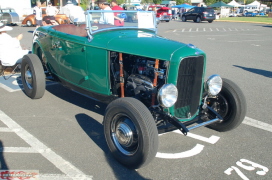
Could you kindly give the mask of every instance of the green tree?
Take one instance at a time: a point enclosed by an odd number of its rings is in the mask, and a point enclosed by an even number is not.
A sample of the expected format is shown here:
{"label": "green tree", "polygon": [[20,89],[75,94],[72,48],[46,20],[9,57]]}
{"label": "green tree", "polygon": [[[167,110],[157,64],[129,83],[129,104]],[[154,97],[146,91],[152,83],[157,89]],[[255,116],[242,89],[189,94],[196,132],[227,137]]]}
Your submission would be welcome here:
{"label": "green tree", "polygon": [[230,0],[223,0],[221,1],[227,4],[232,1]]}
{"label": "green tree", "polygon": [[245,4],[249,4],[255,1],[256,0],[244,0]]}
{"label": "green tree", "polygon": [[191,5],[191,0],[176,0],[176,4],[178,5],[186,3]]}
{"label": "green tree", "polygon": [[119,5],[125,3],[127,1],[125,0],[117,0],[117,4]]}
{"label": "green tree", "polygon": [[90,0],[80,0],[80,6],[84,9],[82,10],[87,10],[87,8],[88,8],[90,4]]}
{"label": "green tree", "polygon": [[153,0],[142,0],[141,3],[144,4],[150,4],[154,3]]}
{"label": "green tree", "polygon": [[217,2],[219,1],[215,0],[203,0],[204,3],[208,6]]}
{"label": "green tree", "polygon": [[162,0],[153,0],[153,3],[156,4],[161,4]]}

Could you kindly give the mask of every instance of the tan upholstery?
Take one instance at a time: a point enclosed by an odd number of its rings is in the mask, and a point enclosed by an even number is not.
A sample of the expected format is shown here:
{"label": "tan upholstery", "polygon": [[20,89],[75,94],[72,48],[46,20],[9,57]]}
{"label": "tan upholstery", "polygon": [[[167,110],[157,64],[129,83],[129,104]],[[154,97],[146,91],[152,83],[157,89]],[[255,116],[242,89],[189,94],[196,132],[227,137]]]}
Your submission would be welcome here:
{"label": "tan upholstery", "polygon": [[55,26],[52,28],[56,30],[57,31],[58,31],[69,34],[78,36],[87,37],[87,33],[85,29],[86,27],[86,25],[84,24],[77,26],[73,24],[63,24]]}

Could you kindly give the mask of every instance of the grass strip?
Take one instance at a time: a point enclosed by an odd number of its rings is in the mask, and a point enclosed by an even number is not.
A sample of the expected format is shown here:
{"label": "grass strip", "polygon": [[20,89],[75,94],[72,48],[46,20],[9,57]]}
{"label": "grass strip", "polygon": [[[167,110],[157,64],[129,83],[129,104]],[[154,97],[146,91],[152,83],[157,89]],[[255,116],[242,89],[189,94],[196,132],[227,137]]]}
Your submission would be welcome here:
{"label": "grass strip", "polygon": [[257,23],[261,23],[272,24],[272,17],[264,16],[258,16],[254,17],[226,17],[215,20],[218,21],[225,21],[240,22],[246,22]]}

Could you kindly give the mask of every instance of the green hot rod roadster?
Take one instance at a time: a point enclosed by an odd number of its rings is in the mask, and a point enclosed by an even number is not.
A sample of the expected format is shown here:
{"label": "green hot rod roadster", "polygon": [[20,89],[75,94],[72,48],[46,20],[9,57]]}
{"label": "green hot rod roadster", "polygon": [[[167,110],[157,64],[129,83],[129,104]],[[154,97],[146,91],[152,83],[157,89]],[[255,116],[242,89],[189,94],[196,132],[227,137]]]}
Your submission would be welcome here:
{"label": "green hot rod roadster", "polygon": [[[206,67],[206,54],[195,46],[191,44],[186,44],[157,36],[156,19],[153,11],[96,11],[86,11],[86,21],[72,24],[39,27],[34,33],[33,45],[32,50],[33,54],[24,55],[21,66],[21,73],[24,90],[26,95],[33,99],[41,98],[45,91],[45,79],[57,81],[69,88],[108,104],[104,116],[103,122],[105,138],[109,148],[115,158],[126,167],[136,169],[148,164],[156,155],[158,147],[158,134],[178,129],[185,135],[190,131],[198,127],[207,126],[218,131],[229,131],[240,125],[246,114],[246,100],[241,90],[235,83],[216,74],[204,80]],[[126,13],[135,13],[137,18],[132,22],[124,21],[123,25],[114,25],[113,17],[118,17],[121,22],[126,17]],[[164,48],[160,49],[163,43]]]}

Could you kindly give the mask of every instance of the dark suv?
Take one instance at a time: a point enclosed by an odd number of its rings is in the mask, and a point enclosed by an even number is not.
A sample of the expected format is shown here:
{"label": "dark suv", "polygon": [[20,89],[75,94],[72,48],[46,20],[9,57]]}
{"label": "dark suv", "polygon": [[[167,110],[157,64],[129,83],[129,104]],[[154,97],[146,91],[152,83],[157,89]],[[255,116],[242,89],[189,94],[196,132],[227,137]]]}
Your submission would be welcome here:
{"label": "dark suv", "polygon": [[207,22],[212,23],[216,16],[213,8],[205,7],[195,7],[189,10],[189,11],[182,14],[182,21],[185,22],[188,20],[193,20],[193,21],[198,23],[202,21],[209,21]]}

